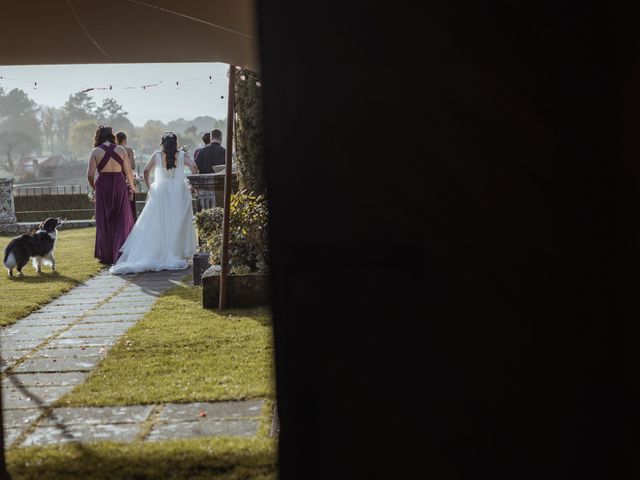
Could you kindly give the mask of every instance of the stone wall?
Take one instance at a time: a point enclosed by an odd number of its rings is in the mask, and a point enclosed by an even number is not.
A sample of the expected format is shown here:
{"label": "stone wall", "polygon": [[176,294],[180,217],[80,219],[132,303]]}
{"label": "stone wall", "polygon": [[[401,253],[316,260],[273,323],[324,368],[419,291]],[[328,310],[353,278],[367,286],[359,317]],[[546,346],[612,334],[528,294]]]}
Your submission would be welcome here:
{"label": "stone wall", "polygon": [[[37,229],[40,223],[41,222],[18,222],[20,223],[4,224],[0,224],[0,235],[10,235],[12,236],[31,232]],[[60,230],[64,230],[80,228],[95,227],[95,221],[91,220],[74,220],[72,221],[68,221],[58,228]]]}
{"label": "stone wall", "polygon": [[[204,208],[222,207],[224,203],[224,187],[225,177],[224,173],[218,173],[216,174],[201,174],[189,176],[189,180],[192,186],[197,192],[197,200],[194,212],[197,212]],[[238,192],[238,182],[237,173],[233,173],[231,178],[232,188],[232,193]]]}
{"label": "stone wall", "polygon": [[11,224],[16,222],[16,218],[13,195],[13,178],[0,178],[0,224]]}
{"label": "stone wall", "polygon": [[[93,204],[89,199],[86,194],[68,194],[64,195],[52,195],[16,196],[14,199],[16,215],[19,222],[30,222],[41,221],[45,218],[50,217],[61,217],[71,220],[81,220],[93,218],[95,209]],[[138,193],[135,198],[139,202],[145,202],[147,193]],[[140,211],[144,204],[137,204]]]}

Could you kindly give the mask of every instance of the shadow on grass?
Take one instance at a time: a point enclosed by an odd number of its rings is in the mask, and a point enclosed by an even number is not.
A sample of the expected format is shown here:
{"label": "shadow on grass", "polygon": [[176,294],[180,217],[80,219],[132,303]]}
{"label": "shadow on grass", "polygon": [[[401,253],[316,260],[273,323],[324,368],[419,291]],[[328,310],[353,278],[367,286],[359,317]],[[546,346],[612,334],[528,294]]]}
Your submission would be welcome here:
{"label": "shadow on grass", "polygon": [[38,284],[54,282],[62,282],[81,283],[77,278],[69,277],[55,271],[53,272],[44,272],[35,274],[35,276],[27,275],[21,277],[15,275],[11,277],[7,277],[8,281],[30,284]]}
{"label": "shadow on grass", "polygon": [[7,460],[12,478],[31,479],[146,479],[194,479],[215,478],[221,480],[252,479],[275,480],[277,476],[275,442],[263,439],[242,439],[228,437],[224,438],[196,439],[126,444],[103,443],[89,445],[83,448],[76,444],[62,446],[13,449],[9,452]]}
{"label": "shadow on grass", "polygon": [[265,326],[271,326],[271,313],[269,307],[231,308],[223,310],[215,309],[204,309],[202,306],[202,288],[199,286],[177,286],[166,292],[164,296],[168,298],[173,298],[192,303],[194,307],[205,312],[211,312],[223,317],[233,318],[234,317],[250,317]]}

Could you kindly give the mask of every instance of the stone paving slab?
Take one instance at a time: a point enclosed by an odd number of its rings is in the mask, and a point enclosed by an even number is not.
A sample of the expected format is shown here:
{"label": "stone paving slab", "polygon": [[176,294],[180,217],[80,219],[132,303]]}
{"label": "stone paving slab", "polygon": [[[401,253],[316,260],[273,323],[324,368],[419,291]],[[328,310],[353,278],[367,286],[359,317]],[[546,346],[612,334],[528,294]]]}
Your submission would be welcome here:
{"label": "stone paving slab", "polygon": [[39,355],[49,355],[70,356],[76,356],[80,355],[87,356],[97,356],[102,355],[108,352],[111,346],[112,345],[61,345],[51,342],[50,343],[33,354],[32,359]]}
{"label": "stone paving slab", "polygon": [[27,329],[43,327],[52,326],[57,326],[61,328],[69,323],[69,318],[61,317],[63,318],[56,318],[49,315],[33,315],[21,320],[19,324],[21,328]]}
{"label": "stone paving slab", "polygon": [[55,409],[52,415],[43,421],[41,425],[46,426],[51,426],[58,422],[68,425],[83,424],[109,424],[132,423],[142,423],[148,418],[153,408],[153,405],[134,405],[132,406],[100,407],[79,407],[59,408]]}
{"label": "stone paving slab", "polygon": [[43,405],[47,406],[52,404],[65,394],[71,391],[75,387],[71,386],[35,386],[26,388],[27,393],[14,387],[7,389],[3,389],[3,409],[7,410],[27,408],[34,408]]}
{"label": "stone paving slab", "polygon": [[32,339],[34,336],[47,337],[60,330],[61,326],[59,325],[24,325],[20,324],[20,326],[13,326],[6,328],[3,332],[3,337],[9,344],[14,341],[21,341]]}
{"label": "stone paving slab", "polygon": [[36,347],[41,344],[44,339],[34,338],[29,340],[13,341],[9,341],[5,340],[0,347],[0,352],[6,349],[8,350],[12,349],[17,350],[30,350]]}
{"label": "stone paving slab", "polygon": [[109,347],[115,344],[118,338],[87,336],[89,337],[73,338],[57,338],[48,343],[46,347],[51,348],[83,346],[89,347],[98,346],[104,346]]}
{"label": "stone paving slab", "polygon": [[143,314],[123,314],[121,315],[94,315],[88,316],[82,319],[79,324],[88,324],[118,322],[136,322],[140,320],[143,316]]}
{"label": "stone paving slab", "polygon": [[70,294],[68,294],[48,304],[49,307],[70,306],[85,306],[89,304],[106,300],[110,295],[85,295],[81,296]]}
{"label": "stone paving slab", "polygon": [[45,358],[29,359],[14,369],[16,373],[32,372],[58,372],[81,371],[88,371],[94,369],[101,357],[93,356],[94,357],[76,358],[69,358],[51,359]]}
{"label": "stone paving slab", "polygon": [[129,304],[125,304],[111,305],[106,304],[92,311],[92,315],[96,316],[99,315],[127,315],[134,314],[138,313],[143,314],[149,311],[151,307],[139,305],[133,306]]}
{"label": "stone paving slab", "polygon": [[81,358],[97,356],[104,356],[107,352],[107,347],[75,347],[69,348],[61,347],[59,348],[53,348],[39,349],[37,352],[30,355],[29,359],[56,359],[58,360],[62,358]]}
{"label": "stone paving slab", "polygon": [[6,338],[8,349],[10,350],[12,346],[29,345],[37,346],[45,339],[52,336],[61,330],[61,327],[57,327],[49,331],[39,330],[33,333],[29,332],[30,329],[24,329],[26,330],[14,336]]}
{"label": "stone paving slab", "polygon": [[66,317],[73,316],[77,316],[86,312],[90,305],[88,304],[84,304],[80,305],[60,305],[56,306],[48,305],[42,308],[39,312],[44,315],[61,316]]}
{"label": "stone paving slab", "polygon": [[117,337],[125,333],[131,326],[135,325],[136,322],[118,322],[105,325],[101,324],[87,325],[83,325],[79,324],[73,327],[59,335],[58,339],[77,338],[106,337],[111,338]]}
{"label": "stone paving slab", "polygon": [[159,421],[186,422],[189,421],[202,421],[201,413],[206,414],[205,418],[228,419],[235,419],[243,417],[259,417],[265,400],[249,400],[247,401],[204,402],[181,404],[167,404],[161,412],[158,418]]}
{"label": "stone paving slab", "polygon": [[185,438],[223,436],[232,436],[251,437],[256,435],[260,423],[256,420],[231,420],[209,419],[205,418],[200,421],[159,424],[154,426],[147,439],[149,441],[158,441]]}
{"label": "stone paving slab", "polygon": [[21,434],[23,430],[20,428],[5,428],[4,431],[4,437],[5,447],[9,446],[15,442]]}
{"label": "stone paving slab", "polygon": [[131,424],[110,424],[88,425],[68,425],[65,430],[73,437],[70,438],[64,434],[63,430],[55,426],[38,427],[24,440],[20,446],[30,446],[56,444],[77,442],[82,443],[91,443],[101,441],[108,441],[124,443],[129,443],[133,442],[141,431],[141,424],[129,423]]}
{"label": "stone paving slab", "polygon": [[[152,421],[151,430],[145,441],[157,441],[198,437],[230,436],[251,437],[256,435],[259,427],[259,419],[264,403],[263,399],[245,401],[205,402],[159,405],[160,413],[154,420],[149,417],[157,405],[139,405],[104,407],[62,407],[54,408],[49,416],[40,420],[32,434],[31,433],[20,446],[59,444],[73,441],[87,443],[99,441],[122,442],[127,443],[136,439],[142,432],[142,426],[145,422]],[[22,410],[7,410],[8,414],[4,422],[8,429],[13,429],[27,425],[41,417],[40,410],[26,407]],[[12,434],[12,442],[19,436]],[[64,431],[74,437],[68,438]]]}
{"label": "stone paving slab", "polygon": [[31,408],[29,409],[10,409],[3,412],[3,418],[5,427],[12,428],[18,428],[26,426],[38,418],[43,412],[37,408]]}
{"label": "stone paving slab", "polygon": [[32,373],[14,374],[12,380],[4,379],[2,384],[2,388],[10,387],[17,382],[20,384],[28,387],[33,386],[73,386],[78,385],[84,381],[89,374],[86,372],[57,372],[55,373]]}
{"label": "stone paving slab", "polygon": [[8,351],[10,352],[2,351],[2,365],[9,364],[14,364],[20,359],[27,355],[31,350],[19,350],[15,351]]}

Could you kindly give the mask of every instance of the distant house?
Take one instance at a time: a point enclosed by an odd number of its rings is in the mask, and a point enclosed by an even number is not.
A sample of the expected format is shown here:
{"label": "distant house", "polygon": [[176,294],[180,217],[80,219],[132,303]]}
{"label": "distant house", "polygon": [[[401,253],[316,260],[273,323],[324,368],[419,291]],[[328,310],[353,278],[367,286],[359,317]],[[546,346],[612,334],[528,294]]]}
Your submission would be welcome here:
{"label": "distant house", "polygon": [[55,177],[58,170],[67,161],[63,156],[55,155],[56,156],[33,157],[35,156],[24,157],[20,159],[17,167],[14,173],[16,177],[20,178],[29,177],[35,178],[48,177],[48,178]]}

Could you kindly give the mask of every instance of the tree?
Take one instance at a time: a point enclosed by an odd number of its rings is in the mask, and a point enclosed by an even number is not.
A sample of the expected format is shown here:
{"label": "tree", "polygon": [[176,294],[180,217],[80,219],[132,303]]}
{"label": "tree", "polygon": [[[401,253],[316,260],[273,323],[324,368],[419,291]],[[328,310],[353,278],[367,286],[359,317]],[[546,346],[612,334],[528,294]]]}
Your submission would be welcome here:
{"label": "tree", "polygon": [[16,168],[14,160],[14,155],[18,155],[21,157],[28,155],[39,147],[39,143],[35,138],[21,131],[7,131],[3,132],[0,132],[0,147],[6,156],[7,162],[7,168],[12,174]]}
{"label": "tree", "polygon": [[165,124],[163,122],[156,120],[148,120],[142,128],[138,132],[138,140],[140,143],[139,147],[143,153],[150,154],[160,149],[160,147],[162,136],[167,129]]}
{"label": "tree", "polygon": [[53,153],[54,147],[54,140],[60,116],[60,112],[57,108],[44,105],[40,107],[40,124],[41,124],[46,147],[50,153]]}
{"label": "tree", "polygon": [[78,157],[88,156],[93,146],[93,140],[95,135],[96,127],[95,120],[84,120],[77,122],[71,126],[69,134],[69,140],[68,144],[72,155]]}
{"label": "tree", "polygon": [[36,114],[38,110],[34,101],[30,99],[26,93],[19,89],[13,89],[7,94],[0,88],[0,149],[6,156],[7,167],[12,173],[15,169],[14,158],[16,154],[27,155],[40,150],[40,124]]}
{"label": "tree", "polygon": [[90,96],[85,92],[79,92],[69,96],[69,99],[65,103],[63,107],[65,117],[69,125],[69,127],[75,123],[82,120],[96,119],[96,105],[91,96]]}
{"label": "tree", "polygon": [[266,193],[266,184],[264,172],[263,130],[262,90],[258,83],[259,79],[255,73],[247,70],[241,70],[237,72],[235,87],[235,109],[236,119],[234,141],[237,158],[240,188],[261,196]]}
{"label": "tree", "polygon": [[36,115],[37,109],[35,102],[29,98],[25,92],[19,89],[14,89],[5,95],[0,93],[0,116],[5,118],[12,117]]}
{"label": "tree", "polygon": [[117,119],[124,117],[129,113],[123,110],[123,106],[118,103],[115,99],[111,98],[107,98],[103,100],[103,101],[101,106],[96,109],[96,114],[100,122],[104,123],[104,124],[113,126],[113,122]]}
{"label": "tree", "polygon": [[180,144],[190,146],[189,151],[193,151],[197,145],[202,143],[201,135],[199,135],[198,129],[194,124],[185,129],[184,133],[178,139]]}
{"label": "tree", "polygon": [[66,153],[71,153],[69,144],[70,134],[70,130],[73,125],[80,121],[93,120],[97,124],[95,109],[96,111],[96,105],[91,96],[84,92],[80,92],[70,95],[62,108],[58,121],[57,135],[59,148]]}

